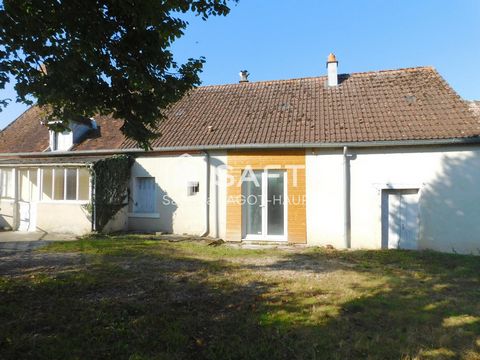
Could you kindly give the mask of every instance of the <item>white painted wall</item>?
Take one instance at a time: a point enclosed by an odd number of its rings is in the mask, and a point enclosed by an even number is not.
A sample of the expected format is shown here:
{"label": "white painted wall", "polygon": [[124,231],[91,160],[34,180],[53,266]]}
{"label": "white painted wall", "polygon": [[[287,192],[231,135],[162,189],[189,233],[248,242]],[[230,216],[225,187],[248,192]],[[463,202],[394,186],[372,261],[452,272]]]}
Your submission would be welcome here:
{"label": "white painted wall", "polygon": [[[184,234],[199,235],[203,234],[206,228],[206,176],[207,172],[206,159],[204,154],[182,155],[164,155],[152,157],[138,157],[132,168],[132,176],[130,185],[132,201],[135,201],[135,177],[154,177],[156,182],[156,214],[149,214],[145,216],[129,213],[128,229],[139,231],[161,231],[178,234]],[[210,202],[211,206],[210,217],[210,235],[224,237],[226,228],[225,222],[226,214],[226,174],[224,170],[219,171],[219,178],[220,184],[218,188],[214,185],[215,169],[226,165],[226,153],[210,153],[211,175],[210,189],[211,193]],[[188,197],[187,186],[188,181],[199,181],[199,193]]]}
{"label": "white painted wall", "polygon": [[90,217],[87,211],[81,204],[62,202],[55,203],[37,202],[37,214],[36,225],[38,230],[53,233],[70,233],[78,235],[88,234],[91,230],[91,226]]}
{"label": "white painted wall", "polygon": [[7,199],[4,199],[0,200],[0,228],[2,228],[8,226],[12,228],[14,227],[14,201],[12,200]]}
{"label": "white painted wall", "polygon": [[[464,146],[457,147],[393,149],[352,149],[354,156],[350,161],[351,181],[351,243],[353,248],[380,248],[382,243],[381,224],[381,189],[390,187],[395,188],[407,188],[418,187],[420,191],[419,203],[420,207],[419,248],[466,253],[479,253],[480,245],[480,147]],[[314,154],[307,150],[307,238],[310,245],[332,245],[339,248],[343,247],[343,158],[341,153],[317,149]]]}
{"label": "white painted wall", "polygon": [[307,216],[307,243],[310,245],[332,245],[337,248],[343,247],[343,176],[342,153],[339,151],[324,151],[307,150],[306,157],[306,182],[307,208],[306,212]]}
{"label": "white painted wall", "polygon": [[227,197],[227,171],[226,167],[227,161],[227,156],[225,152],[216,152],[210,154],[210,212],[209,216],[210,222],[210,232],[208,236],[225,239],[226,235],[226,219]]}
{"label": "white painted wall", "polygon": [[121,209],[114,215],[112,219],[110,219],[103,229],[102,232],[108,234],[108,233],[119,232],[123,232],[128,230],[128,206],[125,206],[125,207]]}

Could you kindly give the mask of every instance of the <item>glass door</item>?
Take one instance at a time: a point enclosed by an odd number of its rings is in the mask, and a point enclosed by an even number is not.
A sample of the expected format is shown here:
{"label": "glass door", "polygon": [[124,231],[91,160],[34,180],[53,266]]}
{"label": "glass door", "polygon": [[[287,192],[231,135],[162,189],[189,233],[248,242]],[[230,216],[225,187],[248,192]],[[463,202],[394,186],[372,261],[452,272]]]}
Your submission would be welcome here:
{"label": "glass door", "polygon": [[287,216],[286,185],[286,172],[281,170],[263,170],[251,172],[249,177],[245,179],[242,184],[243,206],[243,239],[250,240],[286,241],[287,237],[286,220]]}
{"label": "glass door", "polygon": [[285,211],[284,201],[285,203],[284,194],[285,190],[284,183],[284,172],[280,171],[268,171],[267,176],[268,181],[267,188],[267,202],[266,206],[267,212],[267,236],[285,236],[285,223],[284,215]]}
{"label": "glass door", "polygon": [[245,234],[248,236],[261,236],[262,234],[263,213],[262,200],[262,191],[263,185],[262,181],[263,179],[262,172],[254,170],[253,175],[254,176],[243,182],[242,187],[243,187],[242,191],[244,204]]}

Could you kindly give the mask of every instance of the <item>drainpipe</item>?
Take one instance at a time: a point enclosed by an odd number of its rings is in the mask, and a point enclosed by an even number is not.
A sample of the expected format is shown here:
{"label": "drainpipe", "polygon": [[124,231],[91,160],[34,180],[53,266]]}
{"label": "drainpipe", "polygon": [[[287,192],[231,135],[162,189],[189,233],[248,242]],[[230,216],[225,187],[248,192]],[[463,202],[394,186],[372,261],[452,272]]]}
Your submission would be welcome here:
{"label": "drainpipe", "polygon": [[205,229],[201,236],[204,237],[208,235],[210,231],[209,227],[210,205],[210,156],[208,152],[203,152],[205,157],[206,171],[205,192],[205,225]]}
{"label": "drainpipe", "polygon": [[348,249],[351,247],[351,220],[350,197],[350,173],[349,169],[348,148],[347,146],[343,146],[343,178],[344,176],[343,183],[344,187],[343,191],[344,195],[344,247]]}

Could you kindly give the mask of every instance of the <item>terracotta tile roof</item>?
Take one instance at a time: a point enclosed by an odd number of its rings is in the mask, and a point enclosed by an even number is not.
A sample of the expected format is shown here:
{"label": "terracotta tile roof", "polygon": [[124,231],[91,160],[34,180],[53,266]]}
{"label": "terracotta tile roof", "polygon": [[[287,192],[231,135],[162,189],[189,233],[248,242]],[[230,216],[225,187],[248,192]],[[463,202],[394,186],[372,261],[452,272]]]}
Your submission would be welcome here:
{"label": "terracotta tile roof", "polygon": [[[167,111],[167,119],[159,125],[161,135],[153,144],[154,148],[255,144],[271,144],[330,143],[465,138],[480,136],[480,119],[475,117],[466,103],[452,90],[435,69],[428,67],[414,68],[340,75],[338,87],[326,87],[327,77],[321,77],[200,87],[192,91]],[[14,151],[35,151],[48,147],[46,135],[40,135],[35,116],[27,111],[28,116],[21,117],[1,134],[0,152]],[[134,142],[124,139],[119,130],[123,121],[100,116],[97,121],[101,128],[101,137],[89,139],[76,146],[75,150],[123,149],[136,147]],[[18,131],[26,135],[31,141],[25,141],[18,137],[13,142],[10,138],[12,131]]]}
{"label": "terracotta tile roof", "polygon": [[26,166],[42,164],[43,165],[52,165],[52,166],[60,164],[83,164],[87,165],[92,163],[98,160],[105,158],[105,156],[100,156],[96,155],[94,156],[53,156],[47,157],[43,156],[29,157],[8,157],[0,158],[0,166],[17,165],[15,164]]}
{"label": "terracotta tile roof", "polygon": [[467,105],[468,104],[470,109],[474,114],[475,116],[480,117],[480,101],[476,100],[478,101],[467,101]]}
{"label": "terracotta tile roof", "polygon": [[36,106],[30,108],[21,115],[13,122],[0,132],[0,153],[33,152],[41,152],[46,150],[49,146],[49,134],[47,129],[41,122],[43,118],[42,111]]}

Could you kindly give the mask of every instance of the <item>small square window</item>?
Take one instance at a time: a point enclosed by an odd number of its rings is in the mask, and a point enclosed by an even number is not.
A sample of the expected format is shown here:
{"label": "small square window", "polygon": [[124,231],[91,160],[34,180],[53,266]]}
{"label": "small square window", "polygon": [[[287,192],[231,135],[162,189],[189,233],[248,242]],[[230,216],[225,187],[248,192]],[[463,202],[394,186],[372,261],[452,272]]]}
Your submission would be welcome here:
{"label": "small square window", "polygon": [[187,195],[189,196],[193,196],[199,193],[199,182],[197,181],[189,181],[187,184]]}

